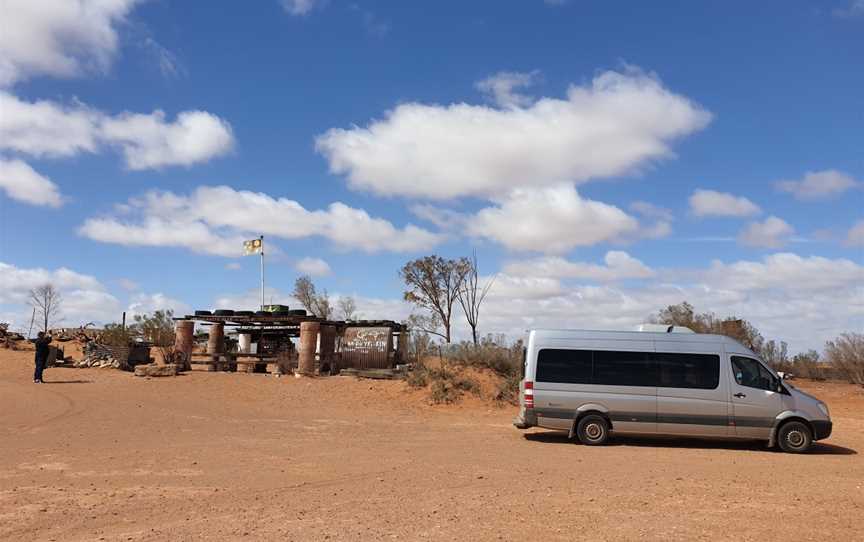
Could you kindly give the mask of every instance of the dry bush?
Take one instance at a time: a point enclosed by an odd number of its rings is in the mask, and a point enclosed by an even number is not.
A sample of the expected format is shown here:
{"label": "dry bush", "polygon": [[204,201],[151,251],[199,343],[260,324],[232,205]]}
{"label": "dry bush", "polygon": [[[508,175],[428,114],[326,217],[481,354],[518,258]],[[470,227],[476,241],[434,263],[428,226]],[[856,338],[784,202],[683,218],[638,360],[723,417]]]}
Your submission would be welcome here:
{"label": "dry bush", "polygon": [[518,403],[519,382],[522,378],[523,356],[523,344],[521,340],[511,344],[507,343],[506,338],[502,335],[497,336],[487,335],[476,345],[466,342],[450,345],[444,352],[446,359],[459,366],[491,371],[499,378],[497,389],[493,398],[498,401],[514,404]]}
{"label": "dry bush", "polygon": [[521,375],[523,360],[523,346],[521,341],[508,345],[504,336],[487,335],[476,345],[466,341],[448,346],[444,353],[445,358],[458,365],[482,369],[489,369],[500,376],[507,377],[514,375]]}
{"label": "dry bush", "polygon": [[864,385],[864,334],[858,333],[843,333],[835,340],[826,342],[825,351],[825,356],[828,361],[843,378],[854,384]]}
{"label": "dry bush", "polygon": [[820,362],[820,358],[819,353],[814,350],[797,354],[792,358],[789,370],[794,376],[807,379],[816,380],[825,380],[827,376],[827,369],[826,364]]}
{"label": "dry bush", "polygon": [[130,346],[132,343],[135,335],[130,329],[120,325],[121,324],[107,324],[101,334],[101,343],[108,346],[123,347]]}
{"label": "dry bush", "polygon": [[418,360],[414,365],[413,369],[407,374],[406,381],[411,388],[425,388],[429,383],[429,379],[427,375],[427,368],[425,364],[422,360]]}
{"label": "dry bush", "polygon": [[465,391],[480,396],[480,387],[478,382],[472,378],[448,366],[447,362],[443,360],[440,365],[434,366],[423,363],[417,364],[406,380],[410,387],[421,388],[430,386],[430,399],[435,404],[447,404],[456,402]]}

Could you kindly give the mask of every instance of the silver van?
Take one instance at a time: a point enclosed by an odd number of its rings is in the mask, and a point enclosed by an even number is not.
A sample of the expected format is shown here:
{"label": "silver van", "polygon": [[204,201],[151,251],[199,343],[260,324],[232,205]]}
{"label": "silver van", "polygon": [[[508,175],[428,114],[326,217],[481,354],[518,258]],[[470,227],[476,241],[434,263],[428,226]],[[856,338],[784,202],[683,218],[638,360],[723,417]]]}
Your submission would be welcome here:
{"label": "silver van", "polygon": [[832,424],[827,406],[822,401],[795,388],[763,363],[754,353],[731,338],[719,335],[697,334],[686,328],[662,326],[665,332],[639,331],[535,330],[529,332],[525,354],[523,379],[520,385],[520,412],[513,424],[521,429],[535,426],[568,431],[586,445],[599,445],[606,442],[610,434],[652,434],[765,440],[787,452],[804,453],[815,440],[825,439],[831,434]]}

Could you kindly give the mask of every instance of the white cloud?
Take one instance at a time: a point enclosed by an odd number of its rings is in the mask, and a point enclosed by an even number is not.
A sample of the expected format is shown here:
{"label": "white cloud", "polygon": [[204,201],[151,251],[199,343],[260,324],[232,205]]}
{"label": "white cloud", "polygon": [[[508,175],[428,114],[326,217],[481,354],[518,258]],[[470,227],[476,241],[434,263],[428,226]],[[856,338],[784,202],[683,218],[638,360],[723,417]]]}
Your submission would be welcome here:
{"label": "white cloud", "polygon": [[8,160],[0,157],[0,187],[9,198],[26,203],[39,206],[60,207],[63,203],[63,199],[60,193],[58,186],[49,179],[41,175],[24,162],[16,159]]}
{"label": "white cloud", "polygon": [[227,236],[213,231],[204,223],[183,217],[170,218],[155,216],[146,216],[138,223],[129,223],[114,217],[94,218],[87,219],[79,230],[80,234],[90,239],[97,241],[128,246],[141,246],[187,248],[199,253],[232,257],[239,256],[244,236],[236,234]]}
{"label": "white cloud", "polygon": [[285,198],[275,198],[263,193],[236,190],[226,186],[200,186],[186,197],[169,192],[150,192],[140,199],[130,200],[122,215],[88,219],[80,229],[82,235],[98,241],[127,245],[187,247],[197,252],[226,256],[238,256],[244,238],[259,234],[289,239],[321,236],[333,242],[336,247],[346,250],[407,252],[427,250],[442,240],[441,236],[410,224],[400,229],[385,219],[372,217],[365,210],[353,208],[339,202],[333,203],[325,210],[307,210],[299,202]]}
{"label": "white cloud", "polygon": [[230,262],[225,265],[225,269],[234,271],[235,270],[240,270],[242,267],[240,263],[236,262]]}
{"label": "white cloud", "polygon": [[674,218],[671,210],[643,201],[634,201],[630,206],[631,210],[647,218],[655,220],[652,224],[643,226],[639,236],[646,238],[661,238],[669,235],[672,231],[672,222]]}
{"label": "white cloud", "polygon": [[306,15],[312,11],[317,6],[321,4],[321,0],[280,0],[280,3],[285,11],[291,15],[298,16]]}
{"label": "white cloud", "polygon": [[564,294],[565,290],[560,281],[556,278],[537,276],[527,276],[511,275],[505,271],[493,277],[483,277],[480,284],[487,284],[493,280],[489,293],[490,298],[540,300],[553,298]]}
{"label": "white cloud", "polygon": [[93,276],[82,274],[64,267],[53,270],[41,268],[21,268],[11,264],[0,262],[0,275],[3,279],[3,286],[0,290],[0,311],[10,316],[12,327],[26,330],[29,325],[32,310],[29,306],[29,290],[50,283],[60,292],[61,298],[59,320],[53,325],[76,326],[90,321],[105,322],[119,318],[121,311],[119,301]]}
{"label": "white cloud", "polygon": [[315,277],[330,275],[332,272],[331,268],[327,262],[320,258],[304,257],[296,263],[295,268],[301,273]]}
{"label": "white cloud", "polygon": [[631,210],[649,218],[655,218],[666,222],[670,222],[674,220],[673,212],[670,209],[658,206],[648,202],[642,201],[634,201],[630,206]]}
{"label": "white cloud", "polygon": [[155,169],[174,165],[191,166],[226,154],[233,148],[234,140],[230,125],[223,119],[204,111],[183,111],[172,121],[166,121],[164,112],[157,110],[149,114],[138,114],[126,112],[112,116],[78,103],[68,106],[45,100],[28,102],[0,90],[0,149],[48,158],[67,157],[79,154],[100,152],[104,146],[116,146],[123,152],[127,167],[134,170]]}
{"label": "white cloud", "polygon": [[475,87],[491,101],[502,108],[514,108],[530,106],[533,101],[532,97],[519,93],[516,89],[529,87],[535,84],[540,72],[512,72],[502,71],[476,83]]}
{"label": "white cloud", "polygon": [[169,50],[150,36],[146,36],[140,43],[140,47],[151,55],[155,63],[164,78],[177,78],[187,73],[185,68],[175,54]]}
{"label": "white cloud", "polygon": [[136,282],[130,279],[126,278],[121,278],[116,281],[120,287],[129,292],[132,292],[140,289],[140,285]]}
{"label": "white cloud", "polygon": [[765,257],[760,261],[741,261],[730,264],[714,261],[703,276],[709,283],[722,288],[748,291],[794,288],[803,292],[838,289],[857,284],[864,287],[864,267],[847,259],[831,259],[817,256],[803,257],[793,253],[777,253]]}
{"label": "white cloud", "polygon": [[493,108],[462,103],[446,106],[405,103],[388,112],[384,119],[372,121],[366,128],[332,129],[317,138],[316,147],[328,160],[332,172],[346,175],[352,187],[382,194],[443,199],[469,195],[492,196],[523,186],[541,187],[629,173],[651,161],[672,156],[670,142],[706,127],[712,115],[689,100],[668,90],[656,78],[631,69],[625,73],[606,72],[596,76],[590,84],[570,87],[564,99],[542,98],[527,107]]}
{"label": "white cloud", "polygon": [[128,316],[133,317],[136,315],[148,315],[158,310],[172,310],[175,316],[187,315],[191,313],[191,307],[183,302],[172,298],[162,293],[149,294],[141,293],[133,296],[130,300],[127,310]]}
{"label": "white cloud", "polygon": [[578,246],[585,246],[617,239],[629,234],[637,234],[638,222],[618,208],[601,202],[585,199],[569,184],[540,189],[516,189],[497,206],[485,208],[469,219],[468,230],[470,234],[496,241],[513,250],[522,250],[549,253],[562,253]]}
{"label": "white cloud", "polygon": [[118,48],[118,38],[116,29],[125,19],[138,0],[4,0],[0,5],[0,18],[3,22],[0,34],[0,86],[8,86],[33,76],[42,75],[61,77],[70,77],[93,71],[100,72],[107,70]]}
{"label": "white cloud", "polygon": [[[680,283],[672,283],[665,274],[660,273],[636,287],[595,286],[569,282],[561,286],[557,295],[533,297],[520,291],[500,290],[495,283],[481,314],[481,332],[505,332],[514,338],[522,336],[525,330],[532,327],[599,329],[630,329],[667,305],[688,301],[701,311],[711,311],[720,316],[738,316],[753,322],[766,337],[788,341],[793,352],[809,348],[821,349],[825,340],[836,337],[841,332],[864,328],[864,267],[849,260],[781,253],[768,256],[759,261],[714,262],[707,268],[694,270]],[[466,329],[459,329],[460,336],[466,337]]]}
{"label": "white cloud", "polygon": [[743,217],[759,214],[761,210],[758,206],[748,199],[744,197],[739,197],[728,193],[724,193],[711,190],[698,189],[690,196],[689,201],[691,213],[698,217],[713,216],[720,216]]}
{"label": "white cloud", "polygon": [[795,232],[794,228],[783,220],[775,216],[769,216],[764,222],[752,222],[739,233],[738,240],[741,243],[748,246],[768,248],[779,248],[787,244]]}
{"label": "white cloud", "polygon": [[[219,309],[244,310],[260,310],[261,302],[261,289],[253,288],[240,293],[228,293],[220,295],[214,300],[213,309]],[[277,289],[270,287],[265,287],[265,304],[278,304],[287,305],[293,308],[303,308],[299,301],[292,296]]]}
{"label": "white cloud", "polygon": [[133,170],[156,169],[172,165],[190,166],[228,153],[233,147],[234,141],[230,125],[219,117],[203,111],[185,111],[178,114],[175,122],[165,122],[165,112],[158,110],[150,114],[135,114],[125,113],[113,118],[106,118],[102,124],[102,136],[105,140],[121,147],[128,167]]}
{"label": "white cloud", "polygon": [[409,207],[410,212],[418,218],[426,221],[436,226],[441,230],[449,231],[464,228],[468,219],[466,214],[450,209],[441,208],[434,205],[426,204],[414,204]]}
{"label": "white cloud", "polygon": [[853,224],[853,225],[848,232],[846,238],[846,244],[855,247],[864,246],[864,220],[859,220]]}
{"label": "white cloud", "polygon": [[849,175],[836,170],[825,170],[816,172],[807,172],[801,180],[787,180],[779,181],[775,184],[778,190],[792,194],[797,200],[811,200],[824,199],[839,195],[851,189],[862,186],[862,184],[854,179]]}
{"label": "white cloud", "polygon": [[864,0],[851,0],[848,7],[840,8],[836,8],[831,12],[835,17],[844,18],[852,18],[860,16],[864,16]]}
{"label": "white cloud", "polygon": [[99,145],[98,127],[102,114],[80,104],[67,106],[46,100],[31,102],[24,101],[9,93],[0,90],[0,149],[15,151],[38,157],[69,157],[85,152],[96,152]]}
{"label": "white cloud", "polygon": [[605,265],[599,265],[590,263],[569,261],[559,257],[547,257],[531,260],[512,262],[504,266],[504,272],[510,275],[562,278],[587,279],[606,282],[634,278],[648,278],[654,276],[655,272],[641,261],[622,251],[608,251],[604,259]]}

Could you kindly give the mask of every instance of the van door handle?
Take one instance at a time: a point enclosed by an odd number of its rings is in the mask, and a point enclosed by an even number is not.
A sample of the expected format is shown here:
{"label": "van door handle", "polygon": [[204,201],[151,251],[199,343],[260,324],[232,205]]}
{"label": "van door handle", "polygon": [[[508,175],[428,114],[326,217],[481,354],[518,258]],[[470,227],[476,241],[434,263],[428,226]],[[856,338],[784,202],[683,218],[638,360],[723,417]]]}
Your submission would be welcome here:
{"label": "van door handle", "polygon": [[738,398],[742,398],[746,397],[746,394],[742,393],[739,392],[739,393],[734,394],[734,397]]}

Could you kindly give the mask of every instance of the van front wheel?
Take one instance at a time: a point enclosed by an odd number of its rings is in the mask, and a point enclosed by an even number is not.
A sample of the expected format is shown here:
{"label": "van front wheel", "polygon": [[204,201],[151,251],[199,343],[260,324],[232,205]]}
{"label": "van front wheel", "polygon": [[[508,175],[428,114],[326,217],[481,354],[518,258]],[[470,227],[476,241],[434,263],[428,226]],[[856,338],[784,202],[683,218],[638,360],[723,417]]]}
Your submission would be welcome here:
{"label": "van front wheel", "polygon": [[608,439],[609,429],[608,422],[601,415],[591,414],[580,419],[577,425],[577,435],[581,443],[588,445],[603,445]]}
{"label": "van front wheel", "polygon": [[778,444],[783,451],[789,453],[801,453],[805,452],[810,448],[812,441],[812,433],[809,427],[805,423],[798,421],[791,421],[782,425],[778,432]]}

